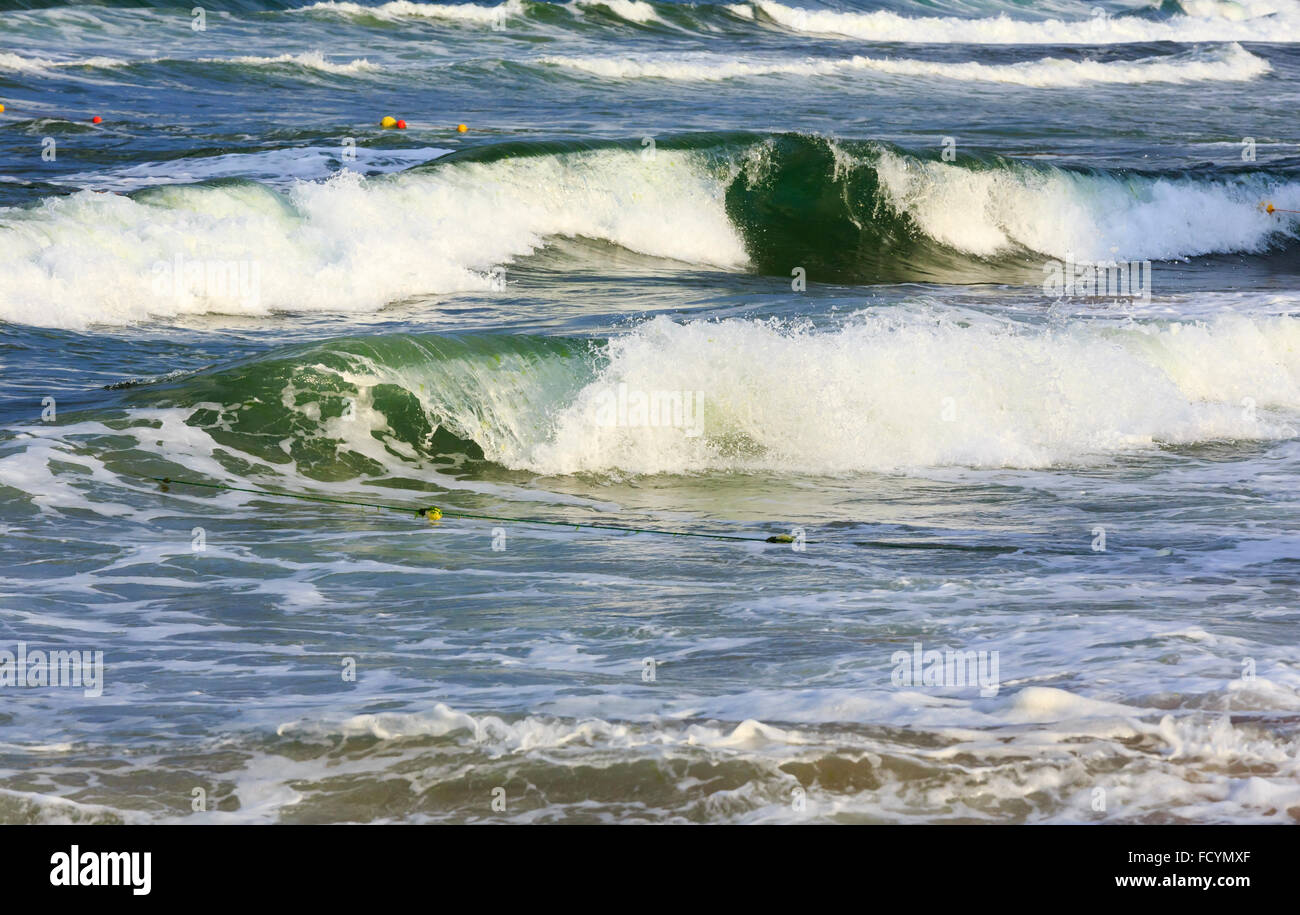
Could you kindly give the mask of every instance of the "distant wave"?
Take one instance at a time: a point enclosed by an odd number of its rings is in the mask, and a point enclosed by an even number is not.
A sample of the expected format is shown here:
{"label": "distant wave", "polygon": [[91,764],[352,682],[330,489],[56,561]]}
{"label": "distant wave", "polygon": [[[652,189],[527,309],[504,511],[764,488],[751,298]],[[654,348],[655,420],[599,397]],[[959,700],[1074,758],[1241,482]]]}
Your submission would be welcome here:
{"label": "distant wave", "polygon": [[67,60],[54,60],[37,57],[24,57],[10,52],[0,52],[0,70],[4,70],[42,75],[47,74],[51,71],[66,68],[111,68],[129,65],[132,62],[119,58],[101,57]]}
{"label": "distant wave", "polygon": [[1270,72],[1269,62],[1232,43],[1225,48],[1209,52],[1194,51],[1176,55],[1110,62],[1050,58],[1005,65],[924,61],[904,58],[876,58],[865,56],[828,60],[806,59],[748,63],[724,55],[700,54],[649,58],[552,56],[539,59],[543,63],[610,79],[624,80],[650,78],[685,81],[709,81],[782,74],[811,77],[861,72],[1010,84],[1039,88],[1070,87],[1103,84],[1177,83],[1204,81],[1246,81]]}
{"label": "distant wave", "polygon": [[[968,44],[1093,45],[1167,41],[1184,43],[1227,42],[1292,43],[1300,41],[1300,0],[1168,0],[1145,7],[1106,14],[1101,6],[1069,0],[1021,5],[1003,0],[908,4],[886,10],[864,11],[808,8],[772,0],[685,3],[662,0],[506,0],[502,2],[451,2],[323,0],[298,5],[301,1],[235,2],[233,7],[244,13],[264,9],[269,16],[341,17],[364,25],[390,27],[420,21],[475,28],[510,30],[551,27],[585,31],[632,26],[666,27],[707,38],[744,29],[765,29],[875,42]],[[105,23],[92,6],[75,8],[72,19],[57,8],[7,14],[71,29]],[[162,0],[124,0],[122,6],[163,7]]]}
{"label": "distant wave", "polygon": [[320,50],[294,54],[284,54],[272,57],[245,56],[230,58],[198,58],[199,63],[234,64],[261,67],[271,67],[283,65],[295,66],[334,74],[349,75],[377,70],[379,68],[365,59],[354,59],[348,62],[338,63],[326,59]]}
{"label": "distant wave", "polygon": [[1239,41],[1289,43],[1300,41],[1300,6],[1294,3],[1253,4],[1254,16],[1241,4],[1184,3],[1184,14],[1158,19],[1121,15],[1100,15],[1079,19],[1014,19],[1004,14],[993,17],[905,16],[891,11],[847,12],[796,7],[770,0],[753,0],[727,7],[735,16],[797,32],[821,34],[871,41],[927,43],[1092,45],[1156,41],[1189,42]]}
{"label": "distant wave", "polygon": [[272,186],[290,187],[300,181],[324,180],[343,168],[365,174],[376,174],[403,170],[450,153],[450,149],[434,147],[399,148],[371,148],[360,146],[350,148],[347,161],[339,147],[296,146],[204,157],[186,157],[165,161],[144,162],[97,172],[75,173],[48,178],[51,185],[88,189],[127,192],[171,184],[185,184],[226,179],[251,179]]}
{"label": "distant wave", "polygon": [[59,61],[33,57],[27,58],[10,53],[0,53],[0,69],[42,75],[53,71],[79,68],[100,69],[117,69],[147,64],[170,63],[194,63],[271,68],[293,67],[340,75],[350,75],[378,70],[376,66],[363,58],[344,62],[335,62],[328,59],[319,50],[292,54],[288,53],[271,57],[245,56],[223,58],[215,57],[189,59],[168,57],[157,57],[129,59],[102,57],[95,57]]}
{"label": "distant wave", "polygon": [[319,12],[334,13],[351,17],[399,18],[406,17],[437,19],[487,25],[504,22],[510,18],[527,16],[532,10],[562,6],[579,15],[586,9],[603,8],[621,19],[640,24],[661,20],[654,5],[643,0],[572,0],[564,4],[546,4],[512,0],[494,5],[483,5],[471,3],[425,3],[408,0],[392,0],[374,5],[359,4],[348,0],[322,0],[297,10],[301,12]]}
{"label": "distant wave", "polygon": [[[1171,83],[1251,80],[1271,71],[1268,61],[1233,42],[1220,47],[1126,61],[1075,60],[1051,57],[1011,64],[939,61],[862,55],[831,59],[801,58],[743,61],[728,55],[705,52],[641,56],[544,56],[535,62],[608,79],[658,79],[703,82],[772,75],[819,77],[858,72],[1007,84],[1041,88],[1115,84]],[[269,56],[207,57],[191,59],[162,57],[128,59],[98,56],[64,61],[0,53],[0,69],[44,76],[82,69],[112,71],[153,64],[194,64],[274,70],[301,70],[351,77],[381,70],[367,59],[331,60],[318,50]]]}
{"label": "distant wave", "polygon": [[385,18],[406,17],[418,17],[490,24],[509,16],[521,16],[525,14],[525,7],[522,0],[512,0],[496,5],[482,5],[471,3],[422,3],[409,0],[395,0],[373,5],[356,3],[349,0],[323,0],[297,9],[293,12],[318,12],[333,13],[350,17],[361,16]]}

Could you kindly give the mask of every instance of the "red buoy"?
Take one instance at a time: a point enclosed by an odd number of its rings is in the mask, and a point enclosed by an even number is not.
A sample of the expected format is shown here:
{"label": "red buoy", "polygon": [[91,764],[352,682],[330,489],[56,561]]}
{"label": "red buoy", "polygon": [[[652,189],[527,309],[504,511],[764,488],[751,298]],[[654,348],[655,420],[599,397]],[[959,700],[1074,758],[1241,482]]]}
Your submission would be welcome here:
{"label": "red buoy", "polygon": [[92,123],[98,124],[102,122],[102,118],[97,115],[92,118]]}
{"label": "red buoy", "polygon": [[399,119],[396,123],[397,129],[406,129],[408,124],[403,120]]}

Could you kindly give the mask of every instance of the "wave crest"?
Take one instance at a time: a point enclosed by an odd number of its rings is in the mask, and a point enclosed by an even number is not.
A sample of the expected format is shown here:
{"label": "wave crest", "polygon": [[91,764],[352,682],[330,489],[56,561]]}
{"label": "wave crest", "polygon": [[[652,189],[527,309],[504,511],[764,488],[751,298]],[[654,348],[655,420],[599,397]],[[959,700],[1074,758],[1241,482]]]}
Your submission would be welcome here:
{"label": "wave crest", "polygon": [[1126,85],[1212,81],[1248,81],[1271,71],[1270,63],[1233,43],[1220,50],[1200,51],[1128,61],[1074,60],[1050,57],[1021,63],[998,65],[973,62],[947,62],[900,58],[879,58],[859,55],[842,59],[810,59],[744,62],[722,55],[702,54],[645,58],[576,57],[552,56],[541,58],[539,62],[608,79],[657,79],[704,82],[772,75],[815,77],[868,73],[1014,85],[1036,88],[1063,88],[1096,85]]}

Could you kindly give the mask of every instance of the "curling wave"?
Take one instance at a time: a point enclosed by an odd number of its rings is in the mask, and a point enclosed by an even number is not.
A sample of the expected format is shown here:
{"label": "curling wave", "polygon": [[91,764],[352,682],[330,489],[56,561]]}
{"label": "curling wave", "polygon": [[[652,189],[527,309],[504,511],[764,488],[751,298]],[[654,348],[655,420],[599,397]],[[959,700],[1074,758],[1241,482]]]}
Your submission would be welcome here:
{"label": "curling wave", "polygon": [[1043,257],[1087,261],[1176,259],[1218,253],[1263,254],[1294,242],[1295,221],[1260,209],[1261,200],[1300,211],[1300,184],[1290,170],[1165,173],[1071,169],[990,156],[961,156],[955,162],[874,142],[837,141],[800,135],[712,134],[665,140],[652,149],[636,144],[502,144],[459,152],[400,173],[365,179],[350,171],[280,191],[246,179],[150,188],[124,195],[83,191],[26,208],[0,209],[0,258],[7,280],[0,290],[0,320],[74,328],[199,313],[266,314],[278,311],[369,312],[410,296],[498,289],[504,265],[537,251],[558,237],[582,237],[647,255],[722,270],[748,270],[785,277],[801,266],[810,280],[832,282],[979,281],[1040,282]]}
{"label": "curling wave", "polygon": [[[182,410],[185,424],[208,435],[207,453],[190,456],[201,467],[217,457],[234,471],[282,469],[320,480],[428,476],[424,469],[467,459],[535,473],[685,474],[722,471],[832,474],[945,466],[1034,468],[1095,463],[1118,453],[1225,440],[1267,440],[1294,436],[1300,413],[1300,318],[1227,316],[1208,322],[1155,322],[1118,327],[1079,322],[1061,326],[1030,325],[956,309],[914,306],[864,311],[837,329],[820,331],[770,322],[733,319],[679,323],[660,316],[615,339],[593,341],[523,336],[402,335],[354,338],[282,350],[238,366],[130,391],[129,403],[157,418],[160,406]],[[140,448],[166,437],[150,428]],[[192,450],[195,436],[172,434]]]}

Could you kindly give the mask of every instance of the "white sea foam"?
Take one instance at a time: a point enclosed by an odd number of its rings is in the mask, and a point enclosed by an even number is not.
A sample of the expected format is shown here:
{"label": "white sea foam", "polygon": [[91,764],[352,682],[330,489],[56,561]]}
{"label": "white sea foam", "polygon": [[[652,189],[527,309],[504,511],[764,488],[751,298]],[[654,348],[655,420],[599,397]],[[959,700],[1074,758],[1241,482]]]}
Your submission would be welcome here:
{"label": "white sea foam", "polygon": [[199,63],[234,64],[261,67],[274,67],[288,65],[339,75],[354,75],[360,73],[377,71],[378,67],[365,59],[355,59],[345,62],[335,62],[327,59],[320,50],[297,53],[288,53],[270,57],[260,56],[243,56],[227,58],[198,58]]}
{"label": "white sea foam", "polygon": [[[364,59],[355,59],[344,62],[331,61],[319,50],[297,53],[288,53],[275,56],[248,56],[195,58],[196,63],[228,65],[232,64],[257,67],[276,67],[293,66],[340,75],[353,75],[378,70],[377,66]],[[0,53],[0,69],[46,76],[51,72],[77,68],[114,69],[145,63],[157,63],[186,60],[185,58],[155,57],[129,59],[98,56],[65,60],[56,60],[34,57],[23,57],[10,53]]]}
{"label": "white sea foam", "polygon": [[[1300,318],[1223,318],[1207,323],[1134,326],[1122,329],[1081,322],[1052,330],[966,316],[892,311],[873,313],[835,333],[793,331],[766,323],[733,320],[679,324],[660,317],[610,342],[610,363],[597,379],[567,404],[543,404],[486,396],[474,404],[437,403],[434,409],[470,434],[485,426],[496,434],[479,436],[491,458],[509,466],[556,474],[583,472],[690,473],[723,470],[764,470],[836,473],[942,466],[1043,467],[1104,461],[1108,455],[1174,443],[1294,436],[1300,403]],[[591,403],[600,392],[623,382],[632,390],[687,390],[704,392],[703,435],[691,437],[681,428],[612,427],[596,422]],[[513,415],[514,411],[548,414],[552,421],[543,434]]]}
{"label": "white sea foam", "polygon": [[1300,208],[1300,186],[1275,186],[1263,181],[1200,181],[1189,178],[1121,178],[1068,171],[1009,168],[975,169],[885,152],[877,162],[860,164],[847,155],[839,157],[844,167],[878,168],[881,187],[892,207],[915,222],[930,237],[967,254],[986,256],[1020,247],[1062,259],[1072,256],[1078,261],[1170,259],[1221,252],[1262,252],[1292,225],[1262,211],[1261,203],[1276,193],[1279,207]]}
{"label": "white sea foam", "polygon": [[[191,313],[264,313],[277,310],[369,311],[414,294],[493,289],[499,286],[499,266],[539,248],[553,235],[599,238],[645,254],[722,266],[740,266],[746,258],[738,235],[725,216],[718,178],[694,165],[692,154],[662,150],[651,160],[621,149],[571,155],[524,157],[493,163],[461,163],[432,171],[375,179],[343,173],[321,183],[299,183],[285,197],[260,185],[157,188],[132,198],[88,191],[44,201],[33,210],[0,209],[0,235],[7,278],[0,292],[0,319],[47,326],[77,327]],[[192,262],[261,264],[257,300],[225,290],[195,287],[159,297],[153,283],[158,264],[172,264],[178,256]]]}
{"label": "white sea foam", "polygon": [[[637,814],[651,820],[698,813],[724,821],[802,821],[863,814],[898,822],[932,822],[946,818],[1075,822],[1086,820],[1137,820],[1155,814],[1287,822],[1288,809],[1300,804],[1294,739],[1235,726],[1224,716],[1169,715],[1051,687],[1028,687],[996,701],[950,703],[945,715],[960,725],[924,727],[934,739],[920,744],[869,729],[846,730],[820,723],[838,720],[846,697],[868,724],[894,723],[912,732],[920,695],[829,690],[812,697],[789,691],[727,697],[720,704],[747,707],[761,699],[767,720],[733,718],[690,724],[673,719],[700,714],[688,699],[666,718],[649,714],[631,722],[594,716],[468,714],[438,702],[429,710],[366,714],[340,720],[308,719],[282,724],[279,736],[331,747],[339,736],[376,738],[390,745],[381,759],[398,761],[398,771],[419,772],[410,779],[413,794],[461,778],[468,758],[484,769],[529,766],[531,780],[568,779],[572,763],[611,767],[647,759],[707,760],[745,774],[745,783],[727,791],[707,790],[691,777],[666,786],[660,799],[669,809],[640,808]],[[789,804],[797,770],[828,765],[872,773],[872,788],[813,783],[802,810]],[[295,784],[315,786],[330,772],[308,760],[292,773]],[[799,705],[810,726],[775,725],[791,704]],[[544,811],[547,816],[565,817],[565,792],[557,785],[555,806]],[[1108,805],[1100,810],[1092,803],[1103,786]],[[1239,766],[1248,760],[1261,774]],[[1025,797],[1037,798],[1026,810]]]}
{"label": "white sea foam", "polygon": [[461,4],[445,3],[423,3],[410,0],[393,0],[375,5],[367,5],[341,0],[325,0],[293,10],[297,12],[327,12],[350,16],[373,16],[383,18],[411,17],[450,20],[471,23],[490,24],[502,21],[504,17],[522,16],[526,13],[523,0],[512,0],[496,5],[465,3]]}
{"label": "white sea foam", "polygon": [[[392,0],[372,6],[341,0],[324,0],[294,10],[336,13],[348,16],[373,16],[381,18],[420,18],[455,21],[462,23],[489,25],[501,25],[511,18],[528,16],[529,7],[521,0],[511,0],[498,4],[449,3],[415,2],[411,0]],[[585,9],[601,8],[621,19],[638,24],[663,21],[652,5],[644,0],[571,0],[563,5],[575,15],[582,15]]]}
{"label": "white sea foam", "polygon": [[452,151],[446,148],[428,147],[389,149],[357,146],[348,148],[346,155],[342,147],[315,146],[282,148],[257,152],[224,154],[218,156],[139,163],[103,172],[74,173],[65,177],[51,178],[47,183],[94,190],[131,191],[153,186],[231,178],[246,178],[273,185],[291,185],[295,182],[326,179],[341,167],[368,174],[399,171],[435,159]]}
{"label": "white sea foam", "polygon": [[38,57],[26,57],[8,52],[0,52],[0,70],[4,70],[41,75],[48,75],[51,71],[72,68],[110,68],[128,65],[130,61],[118,58],[100,56],[62,60],[56,60]]}
{"label": "white sea foam", "polygon": [[567,5],[579,12],[584,8],[599,7],[611,12],[618,17],[628,21],[640,24],[663,21],[652,5],[644,0],[573,0]]}
{"label": "white sea foam", "polygon": [[625,80],[651,78],[684,81],[712,81],[770,75],[810,77],[877,73],[881,74],[1009,84],[1038,88],[1071,87],[1104,84],[1180,83],[1202,81],[1246,81],[1270,72],[1270,63],[1233,43],[1220,50],[1113,62],[1048,58],[1012,64],[961,63],[861,56],[841,59],[803,59],[747,62],[718,54],[661,55],[654,57],[543,57],[539,62],[608,78]]}
{"label": "white sea foam", "polygon": [[1240,5],[1191,3],[1183,5],[1187,15],[1160,20],[1125,16],[1095,16],[1077,20],[1012,18],[1004,14],[995,17],[975,18],[932,16],[904,16],[890,11],[854,12],[809,9],[766,0],[727,7],[737,16],[750,20],[761,19],[788,30],[872,41],[928,43],[1092,45],[1157,41],[1192,42],[1244,41],[1286,43],[1300,41],[1300,5],[1289,3],[1252,4],[1249,8]]}

